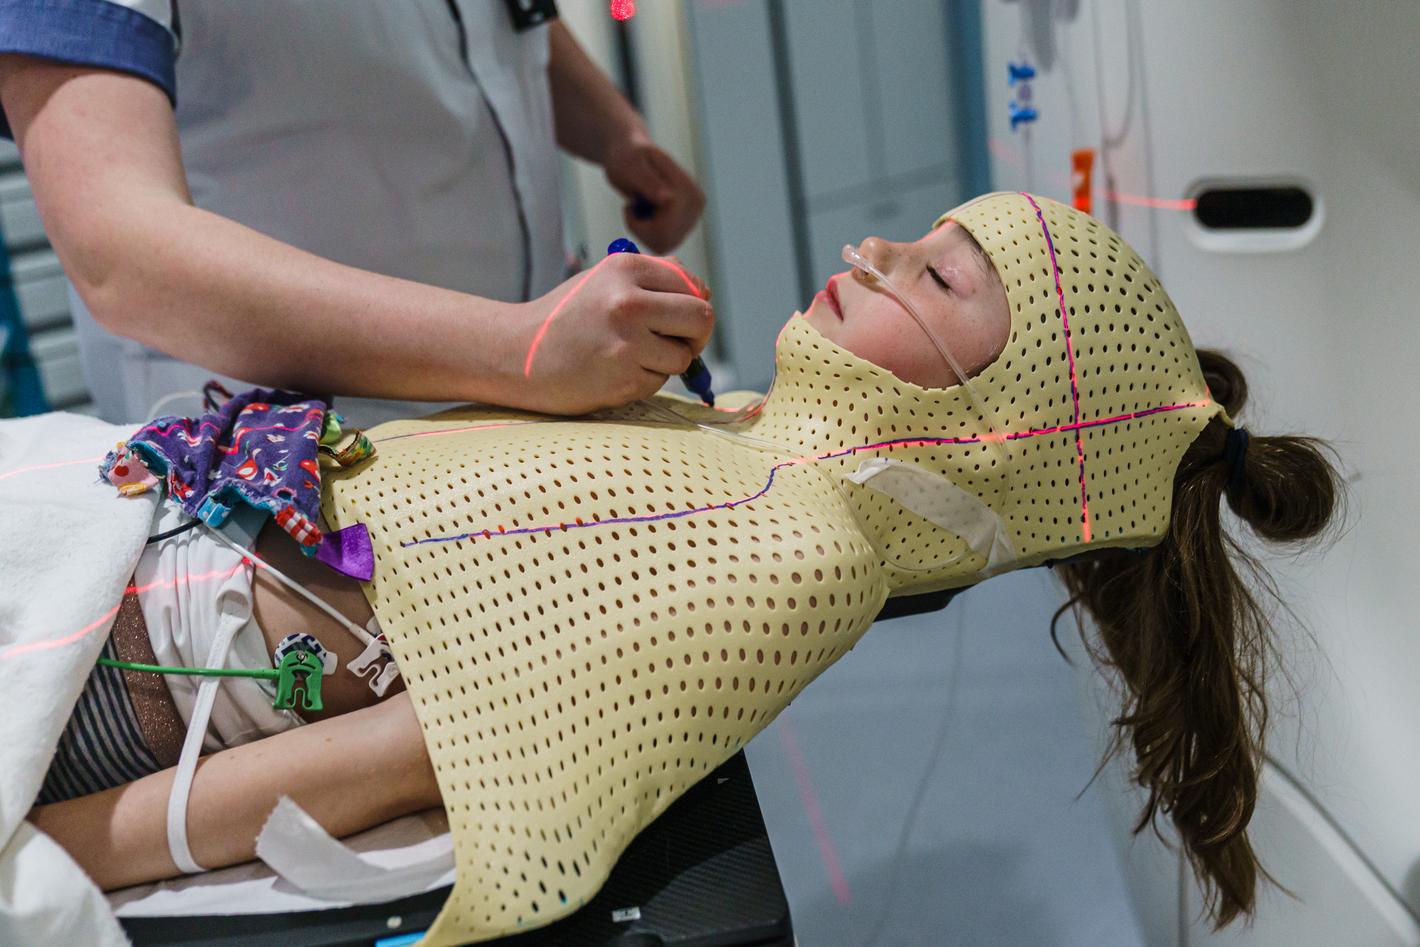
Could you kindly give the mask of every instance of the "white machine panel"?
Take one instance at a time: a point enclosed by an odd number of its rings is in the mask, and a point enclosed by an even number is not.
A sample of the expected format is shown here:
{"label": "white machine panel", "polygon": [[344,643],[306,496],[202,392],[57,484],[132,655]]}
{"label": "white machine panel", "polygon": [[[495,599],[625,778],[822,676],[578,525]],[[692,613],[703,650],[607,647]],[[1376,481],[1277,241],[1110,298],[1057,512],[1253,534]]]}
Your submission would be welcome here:
{"label": "white machine panel", "polygon": [[[1253,388],[1244,422],[1260,433],[1304,432],[1328,438],[1339,452],[1351,488],[1349,519],[1335,543],[1271,562],[1284,596],[1303,624],[1278,617],[1289,681],[1277,676],[1270,750],[1279,769],[1267,782],[1268,807],[1255,823],[1258,845],[1294,870],[1293,880],[1313,894],[1306,903],[1267,901],[1256,928],[1213,937],[1191,922],[1198,902],[1192,889],[1169,917],[1164,877],[1138,899],[1153,944],[1410,944],[1420,905],[1420,626],[1411,598],[1420,564],[1419,448],[1407,421],[1420,347],[1420,275],[1413,222],[1420,213],[1420,99],[1413,94],[1420,5],[1377,1],[1339,4],[1146,0],[987,0],[985,70],[995,184],[1071,200],[1071,151],[1094,147],[1094,213],[1120,230],[1157,269],[1200,345],[1226,349],[1239,360]],[[1201,227],[1187,202],[1209,186],[1260,183],[1300,184],[1315,198],[1312,219],[1302,227],[1225,232]],[[1011,132],[1006,63],[1024,60],[1037,66],[1031,97],[1039,117]],[[1291,780],[1300,790],[1293,798],[1277,788]]]}

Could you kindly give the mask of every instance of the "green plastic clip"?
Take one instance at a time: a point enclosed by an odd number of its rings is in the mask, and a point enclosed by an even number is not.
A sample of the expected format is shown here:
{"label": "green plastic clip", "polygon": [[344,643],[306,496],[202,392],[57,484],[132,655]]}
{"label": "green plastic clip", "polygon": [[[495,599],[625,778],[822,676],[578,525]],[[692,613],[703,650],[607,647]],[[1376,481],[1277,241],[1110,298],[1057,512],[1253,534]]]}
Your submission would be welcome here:
{"label": "green plastic clip", "polygon": [[275,709],[293,709],[295,705],[295,695],[299,677],[303,695],[302,708],[307,711],[320,711],[324,708],[321,696],[321,680],[323,672],[323,664],[317,655],[309,651],[297,649],[289,652],[283,657],[276,670],[277,676],[276,696],[273,705]]}

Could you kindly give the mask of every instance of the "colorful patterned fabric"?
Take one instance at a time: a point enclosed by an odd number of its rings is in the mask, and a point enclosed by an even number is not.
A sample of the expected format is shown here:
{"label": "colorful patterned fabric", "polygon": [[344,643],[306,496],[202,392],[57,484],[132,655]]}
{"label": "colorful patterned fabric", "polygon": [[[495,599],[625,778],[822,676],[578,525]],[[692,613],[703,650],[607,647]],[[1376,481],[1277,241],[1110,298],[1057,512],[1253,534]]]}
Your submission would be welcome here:
{"label": "colorful patterned fabric", "polygon": [[329,406],[323,401],[290,392],[257,389],[234,395],[214,411],[197,418],[165,417],[144,426],[124,445],[108,455],[99,470],[112,481],[117,467],[128,465],[135,456],[167,484],[169,499],[181,505],[185,512],[215,527],[222,525],[236,503],[243,502],[272,513],[280,525],[312,556],[323,541],[317,525],[321,481],[318,449]]}

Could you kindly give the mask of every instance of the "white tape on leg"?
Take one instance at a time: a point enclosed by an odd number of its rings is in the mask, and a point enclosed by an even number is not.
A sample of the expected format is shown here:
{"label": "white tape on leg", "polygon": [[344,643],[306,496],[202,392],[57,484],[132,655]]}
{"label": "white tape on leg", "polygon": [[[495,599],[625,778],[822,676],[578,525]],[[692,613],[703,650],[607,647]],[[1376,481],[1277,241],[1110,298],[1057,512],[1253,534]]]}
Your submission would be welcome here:
{"label": "white tape on leg", "polygon": [[256,841],[256,855],[287,881],[311,896],[337,902],[376,903],[424,890],[454,869],[452,837],[446,835],[418,859],[392,867],[381,866],[335,839],[307,813],[289,798],[284,796],[279,799]]}

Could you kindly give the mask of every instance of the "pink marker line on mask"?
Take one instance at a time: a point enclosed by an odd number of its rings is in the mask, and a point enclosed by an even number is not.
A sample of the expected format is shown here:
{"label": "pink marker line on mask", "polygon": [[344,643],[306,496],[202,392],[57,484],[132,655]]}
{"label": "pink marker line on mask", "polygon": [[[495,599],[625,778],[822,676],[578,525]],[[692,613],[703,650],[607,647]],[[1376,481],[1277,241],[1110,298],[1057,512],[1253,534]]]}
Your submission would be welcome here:
{"label": "pink marker line on mask", "polygon": [[1083,542],[1090,543],[1092,539],[1085,465],[1086,457],[1083,445],[1083,436],[1078,427],[1080,419],[1080,402],[1076,369],[1066,301],[1058,263],[1050,231],[1041,209],[1032,196],[1024,192],[1020,192],[1031,205],[1040,224],[1047,247],[1056,291],[1058,308],[1063,328],[1065,346],[1068,359],[1076,432],[1076,443],[1081,503],[1081,531]]}
{"label": "pink marker line on mask", "polygon": [[672,520],[724,510],[731,510],[750,503],[769,493],[780,470],[867,452],[893,449],[986,443],[999,444],[1005,441],[1075,431],[1083,428],[1121,423],[1159,413],[1204,406],[1212,402],[1202,401],[1162,405],[1110,417],[1000,434],[993,433],[952,437],[906,437],[866,444],[838,448],[817,454],[805,455],[773,464],[768,473],[766,483],[755,493],[733,500],[659,513],[634,514],[603,519],[594,514],[590,520],[579,517],[566,521],[510,528],[502,526],[478,528],[457,534],[425,537],[401,542],[402,547],[483,539],[508,538],[542,533],[550,536],[555,532]]}

